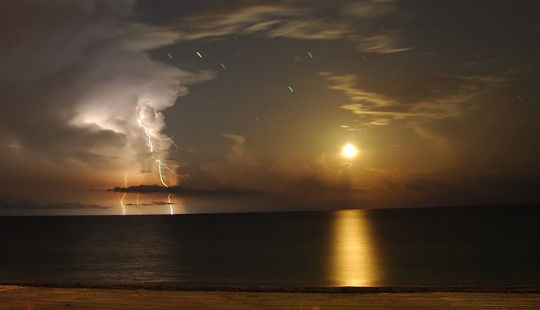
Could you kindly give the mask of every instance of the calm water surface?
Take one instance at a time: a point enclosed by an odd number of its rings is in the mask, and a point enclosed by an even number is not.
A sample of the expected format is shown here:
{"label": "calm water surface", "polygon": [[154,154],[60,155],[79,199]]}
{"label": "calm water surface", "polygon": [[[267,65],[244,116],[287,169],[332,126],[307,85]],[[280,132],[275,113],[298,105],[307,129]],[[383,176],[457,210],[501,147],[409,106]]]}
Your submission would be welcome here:
{"label": "calm water surface", "polygon": [[313,212],[131,216],[0,217],[0,282],[78,283],[107,285],[112,284],[225,285],[316,286],[433,286],[458,285],[540,285],[540,229],[538,223],[540,213],[536,207],[515,207],[406,209],[365,211],[356,210]]}

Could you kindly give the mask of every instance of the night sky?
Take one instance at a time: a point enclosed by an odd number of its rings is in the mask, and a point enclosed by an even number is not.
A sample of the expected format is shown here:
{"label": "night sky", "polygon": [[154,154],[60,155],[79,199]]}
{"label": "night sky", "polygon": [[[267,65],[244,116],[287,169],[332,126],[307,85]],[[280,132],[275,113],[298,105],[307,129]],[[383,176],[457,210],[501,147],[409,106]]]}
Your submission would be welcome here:
{"label": "night sky", "polygon": [[[1,0],[0,6],[0,200],[32,199],[69,190],[104,189],[124,185],[153,184],[210,190],[253,190],[303,198],[348,201],[353,208],[533,203],[539,202],[540,176],[540,3],[536,1],[412,1],[384,0],[356,1],[61,1]],[[349,142],[360,151],[354,159],[344,158],[340,150]],[[59,193],[56,202],[65,201]]]}

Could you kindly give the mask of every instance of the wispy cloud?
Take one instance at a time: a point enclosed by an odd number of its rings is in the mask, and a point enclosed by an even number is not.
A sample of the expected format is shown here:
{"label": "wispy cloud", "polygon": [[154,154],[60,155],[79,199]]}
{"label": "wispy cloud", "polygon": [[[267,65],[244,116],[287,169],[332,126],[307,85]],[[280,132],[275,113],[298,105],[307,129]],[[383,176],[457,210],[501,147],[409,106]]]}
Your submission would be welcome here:
{"label": "wispy cloud", "polygon": [[357,36],[352,37],[352,39],[356,44],[357,49],[363,52],[368,53],[387,54],[398,53],[408,51],[414,48],[411,46],[403,46],[398,38],[398,34],[394,33],[385,33],[383,34],[363,37]]}
{"label": "wispy cloud", "polygon": [[184,18],[175,24],[168,27],[165,31],[178,36],[181,40],[191,40],[212,37],[217,37],[235,34],[250,33],[267,30],[282,22],[282,20],[300,16],[304,14],[305,10],[278,3],[268,4],[257,4],[250,2],[233,5],[221,6],[214,6],[208,9]]}
{"label": "wispy cloud", "polygon": [[[359,51],[366,53],[387,54],[403,52],[414,48],[410,46],[401,44],[403,40],[399,40],[399,31],[391,24],[386,25],[385,21],[400,14],[396,2],[389,0],[371,0],[353,3],[345,2],[332,3],[317,7],[309,6],[309,3],[292,1],[267,3],[241,2],[234,5],[213,6],[208,9],[184,18],[169,27],[167,31],[183,40],[190,40],[231,35],[253,34],[273,38],[284,38],[314,40],[330,40],[341,39],[353,42]],[[385,30],[381,31],[381,25],[385,26]]]}
{"label": "wispy cloud", "polygon": [[422,78],[409,77],[397,80],[391,79],[386,80],[379,78],[368,78],[354,74],[336,75],[326,72],[320,73],[328,82],[328,88],[340,92],[347,97],[349,102],[340,107],[363,118],[364,123],[374,125],[387,125],[395,121],[409,119],[431,120],[459,116],[473,98],[504,84],[509,78],[508,74],[494,75],[448,76],[437,76]]}
{"label": "wispy cloud", "polygon": [[269,31],[266,35],[270,37],[280,37],[300,39],[338,39],[343,38],[354,31],[353,25],[350,21],[325,18],[302,18],[304,19],[292,20],[281,23]]}

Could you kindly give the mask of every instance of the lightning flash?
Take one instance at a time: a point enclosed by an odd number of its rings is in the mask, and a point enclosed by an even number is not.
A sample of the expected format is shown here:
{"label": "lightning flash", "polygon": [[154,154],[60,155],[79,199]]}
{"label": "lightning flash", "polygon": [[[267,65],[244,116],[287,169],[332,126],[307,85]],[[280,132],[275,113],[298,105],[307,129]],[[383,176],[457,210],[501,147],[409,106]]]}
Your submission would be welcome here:
{"label": "lightning flash", "polygon": [[160,138],[159,140],[165,141],[169,141],[171,144],[172,145],[174,146],[176,150],[178,150],[178,146],[175,142],[174,140],[174,136],[172,137]]}
{"label": "lightning flash", "polygon": [[147,137],[149,146],[150,148],[150,152],[153,152],[154,150],[154,149],[151,136],[149,131],[142,123],[141,119],[138,120],[138,125],[143,128],[144,131]]}
{"label": "lightning flash", "polygon": [[168,200],[170,215],[174,215],[174,210],[172,205],[171,198],[170,199],[171,194],[169,192],[168,196]]}
{"label": "lightning flash", "polygon": [[168,186],[165,182],[163,178],[162,168],[163,162],[162,164],[161,160],[158,159],[156,160],[158,164],[158,170],[161,183],[166,187],[168,187]]}
{"label": "lightning flash", "polygon": [[[126,192],[125,191],[120,199],[120,204],[122,208],[122,214],[125,215],[126,215],[126,208],[124,202],[124,200],[126,196]],[[124,177],[123,185],[122,186],[123,188],[127,188],[127,174],[125,174]]]}

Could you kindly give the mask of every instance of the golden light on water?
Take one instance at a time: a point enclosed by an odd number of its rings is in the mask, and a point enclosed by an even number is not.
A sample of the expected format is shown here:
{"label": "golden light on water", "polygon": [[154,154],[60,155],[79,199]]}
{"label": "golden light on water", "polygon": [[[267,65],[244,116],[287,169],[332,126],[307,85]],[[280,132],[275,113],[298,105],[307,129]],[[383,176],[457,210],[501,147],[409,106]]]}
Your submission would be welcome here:
{"label": "golden light on water", "polygon": [[369,221],[367,220],[365,211],[361,210],[344,210],[336,212],[336,217],[333,222],[333,246],[331,256],[331,276],[333,285],[340,286],[376,286],[379,274],[378,260],[369,228]]}
{"label": "golden light on water", "polygon": [[344,146],[342,150],[342,155],[347,158],[353,158],[357,156],[358,152],[357,148],[353,145],[349,143]]}

